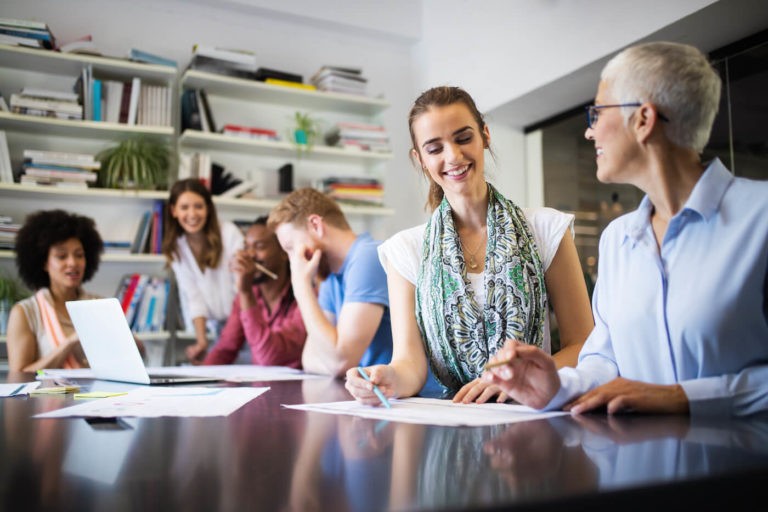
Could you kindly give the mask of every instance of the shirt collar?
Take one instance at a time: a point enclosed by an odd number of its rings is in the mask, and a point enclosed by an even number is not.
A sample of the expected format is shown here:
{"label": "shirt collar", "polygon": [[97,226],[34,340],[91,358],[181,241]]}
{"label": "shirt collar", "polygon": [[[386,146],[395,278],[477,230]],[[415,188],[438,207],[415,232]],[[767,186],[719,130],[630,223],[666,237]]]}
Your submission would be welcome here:
{"label": "shirt collar", "polygon": [[[718,158],[714,158],[709,164],[696,184],[681,211],[688,210],[696,212],[707,221],[718,211],[722,198],[734,177]],[[638,241],[649,226],[653,205],[646,194],[637,209],[632,213],[632,217],[627,227],[626,236]]]}

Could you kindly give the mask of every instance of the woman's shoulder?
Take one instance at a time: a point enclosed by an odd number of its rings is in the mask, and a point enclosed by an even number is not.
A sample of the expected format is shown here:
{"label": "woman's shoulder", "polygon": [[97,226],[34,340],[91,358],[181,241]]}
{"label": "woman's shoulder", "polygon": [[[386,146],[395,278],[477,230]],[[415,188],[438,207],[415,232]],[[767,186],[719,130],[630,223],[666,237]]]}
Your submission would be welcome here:
{"label": "woman's shoulder", "polygon": [[394,246],[411,245],[415,244],[420,245],[423,240],[424,234],[426,227],[426,223],[424,223],[419,225],[399,231],[386,240],[383,244],[388,244]]}

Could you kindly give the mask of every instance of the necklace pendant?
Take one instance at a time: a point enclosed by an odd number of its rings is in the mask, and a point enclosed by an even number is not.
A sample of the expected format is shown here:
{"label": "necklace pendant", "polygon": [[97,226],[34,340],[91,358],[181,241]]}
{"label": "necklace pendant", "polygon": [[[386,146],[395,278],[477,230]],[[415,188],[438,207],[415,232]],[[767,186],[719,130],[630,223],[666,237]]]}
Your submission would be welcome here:
{"label": "necklace pendant", "polygon": [[476,269],[478,265],[477,264],[474,258],[475,257],[470,257],[469,263],[469,267],[472,269]]}

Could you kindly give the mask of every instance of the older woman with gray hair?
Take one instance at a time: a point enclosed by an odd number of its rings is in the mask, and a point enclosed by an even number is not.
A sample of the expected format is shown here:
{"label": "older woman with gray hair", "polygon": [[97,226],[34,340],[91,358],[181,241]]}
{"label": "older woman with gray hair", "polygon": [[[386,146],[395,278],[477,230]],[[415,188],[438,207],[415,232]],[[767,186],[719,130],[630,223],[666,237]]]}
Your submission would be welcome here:
{"label": "older woman with gray hair", "polygon": [[646,193],[637,210],[612,221],[601,237],[598,276],[592,305],[596,324],[580,354],[577,367],[556,370],[551,357],[535,347],[510,342],[498,352],[484,378],[499,385],[508,395],[534,408],[563,409],[578,413],[605,407],[610,414],[623,411],[741,416],[768,410],[768,183],[735,178],[718,159],[704,164],[700,159],[719,105],[721,80],[700,50],[687,45],[661,42],[633,46],[616,55],[603,69],[594,105],[588,107],[588,127],[584,136],[595,144],[598,179],[605,183],[630,183]]}

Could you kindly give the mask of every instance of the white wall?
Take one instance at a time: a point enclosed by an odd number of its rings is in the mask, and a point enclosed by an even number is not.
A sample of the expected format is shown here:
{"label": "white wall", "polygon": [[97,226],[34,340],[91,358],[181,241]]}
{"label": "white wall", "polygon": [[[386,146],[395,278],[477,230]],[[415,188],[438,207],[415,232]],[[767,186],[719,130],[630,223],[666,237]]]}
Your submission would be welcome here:
{"label": "white wall", "polygon": [[[540,138],[533,134],[521,142],[523,128],[586,102],[593,96],[601,68],[608,58],[624,47],[648,39],[687,42],[708,52],[768,27],[768,11],[765,0],[560,0],[485,0],[481,2],[466,0],[423,0],[422,40],[414,47],[414,55],[420,64],[416,72],[417,90],[444,84],[463,86],[474,97],[478,106],[497,126],[492,132],[504,133],[494,141],[497,152],[504,155],[499,162],[507,194],[523,205],[539,205],[544,201],[540,155],[526,154],[526,150],[541,151]],[[497,125],[507,125],[508,131],[501,132]],[[534,166],[526,167],[526,160]]]}
{"label": "white wall", "polygon": [[[414,86],[411,46],[420,26],[420,4],[404,0],[392,2],[322,2],[326,14],[339,20],[331,24],[320,23],[313,15],[320,15],[319,3],[307,1],[283,2],[272,11],[267,5],[272,2],[253,0],[165,0],[161,2],[149,0],[3,0],[2,17],[39,20],[47,22],[58,41],[67,42],[90,33],[103,54],[123,57],[133,46],[177,60],[182,70],[188,63],[194,43],[249,49],[257,53],[260,65],[295,72],[308,77],[324,64],[358,66],[369,79],[368,90],[373,97],[382,94],[392,105],[380,118],[390,132],[395,157],[387,165],[382,174],[386,189],[385,203],[397,211],[397,215],[374,224],[376,236],[387,236],[422,219],[423,186],[407,157],[409,142],[406,121],[407,112],[413,97]],[[354,28],[361,18],[360,8],[363,4],[369,10],[367,21],[380,27],[373,33],[365,27]],[[395,23],[393,12],[397,12],[407,23]],[[356,5],[357,9],[343,9],[344,5]]]}

